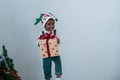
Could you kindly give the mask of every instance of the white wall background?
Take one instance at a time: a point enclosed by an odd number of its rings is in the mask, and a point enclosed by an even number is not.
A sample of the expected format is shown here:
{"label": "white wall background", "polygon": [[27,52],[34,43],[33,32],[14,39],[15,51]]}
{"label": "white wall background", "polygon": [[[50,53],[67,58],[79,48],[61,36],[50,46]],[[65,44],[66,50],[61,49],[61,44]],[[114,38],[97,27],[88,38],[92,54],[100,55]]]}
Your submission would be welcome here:
{"label": "white wall background", "polygon": [[23,80],[43,80],[42,61],[40,57],[39,49],[37,46],[37,38],[39,34],[42,29],[40,24],[36,26],[33,25],[36,17],[38,17],[41,12],[50,12],[54,14],[58,17],[59,21],[56,25],[56,27],[58,31],[61,36],[60,52],[62,60],[63,68],[63,73],[62,80],[120,80],[120,1],[118,0],[0,0],[0,44],[1,48],[0,49],[0,53],[2,53],[2,45],[5,45],[8,51],[8,55],[14,60],[15,67],[18,71],[22,79]]}

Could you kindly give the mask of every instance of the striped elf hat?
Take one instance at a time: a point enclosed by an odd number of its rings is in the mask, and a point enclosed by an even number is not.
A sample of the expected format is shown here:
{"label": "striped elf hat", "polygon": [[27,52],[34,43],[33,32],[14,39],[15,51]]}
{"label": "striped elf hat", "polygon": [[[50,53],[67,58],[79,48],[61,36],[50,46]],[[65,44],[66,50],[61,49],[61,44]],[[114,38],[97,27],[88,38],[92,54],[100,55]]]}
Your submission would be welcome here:
{"label": "striped elf hat", "polygon": [[52,18],[53,19],[56,21],[58,21],[58,20],[53,14],[49,13],[47,14],[40,14],[40,17],[38,18],[36,18],[36,23],[35,21],[34,25],[37,25],[40,21],[43,27],[44,27],[47,21]]}

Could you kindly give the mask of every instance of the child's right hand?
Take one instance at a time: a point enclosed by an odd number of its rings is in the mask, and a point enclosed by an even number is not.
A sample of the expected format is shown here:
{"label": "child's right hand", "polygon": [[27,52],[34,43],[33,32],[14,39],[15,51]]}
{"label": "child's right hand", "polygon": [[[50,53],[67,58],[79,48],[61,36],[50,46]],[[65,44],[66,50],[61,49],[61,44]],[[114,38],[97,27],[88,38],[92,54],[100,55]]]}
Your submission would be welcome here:
{"label": "child's right hand", "polygon": [[39,43],[38,42],[38,47],[40,47]]}

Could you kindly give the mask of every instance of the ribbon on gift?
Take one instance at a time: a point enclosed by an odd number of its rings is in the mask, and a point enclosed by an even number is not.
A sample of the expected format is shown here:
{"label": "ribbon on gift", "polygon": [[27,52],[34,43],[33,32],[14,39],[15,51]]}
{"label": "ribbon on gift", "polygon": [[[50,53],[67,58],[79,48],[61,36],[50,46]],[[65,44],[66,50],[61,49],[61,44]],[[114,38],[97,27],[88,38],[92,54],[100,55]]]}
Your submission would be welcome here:
{"label": "ribbon on gift", "polygon": [[46,44],[48,56],[49,58],[51,56],[49,46],[48,42],[50,38],[51,39],[55,38],[55,35],[52,35],[52,32],[48,33],[50,34],[46,33],[45,34],[40,36],[39,39],[41,40],[42,39],[46,39]]}

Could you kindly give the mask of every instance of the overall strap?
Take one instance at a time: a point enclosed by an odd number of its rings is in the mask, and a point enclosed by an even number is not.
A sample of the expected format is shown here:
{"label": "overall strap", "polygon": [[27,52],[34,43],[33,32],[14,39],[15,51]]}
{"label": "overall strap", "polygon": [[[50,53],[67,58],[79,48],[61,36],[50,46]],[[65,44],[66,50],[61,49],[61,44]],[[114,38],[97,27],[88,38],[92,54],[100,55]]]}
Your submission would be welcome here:
{"label": "overall strap", "polygon": [[54,36],[56,36],[56,30],[54,30]]}
{"label": "overall strap", "polygon": [[44,31],[42,31],[42,35],[44,35]]}

